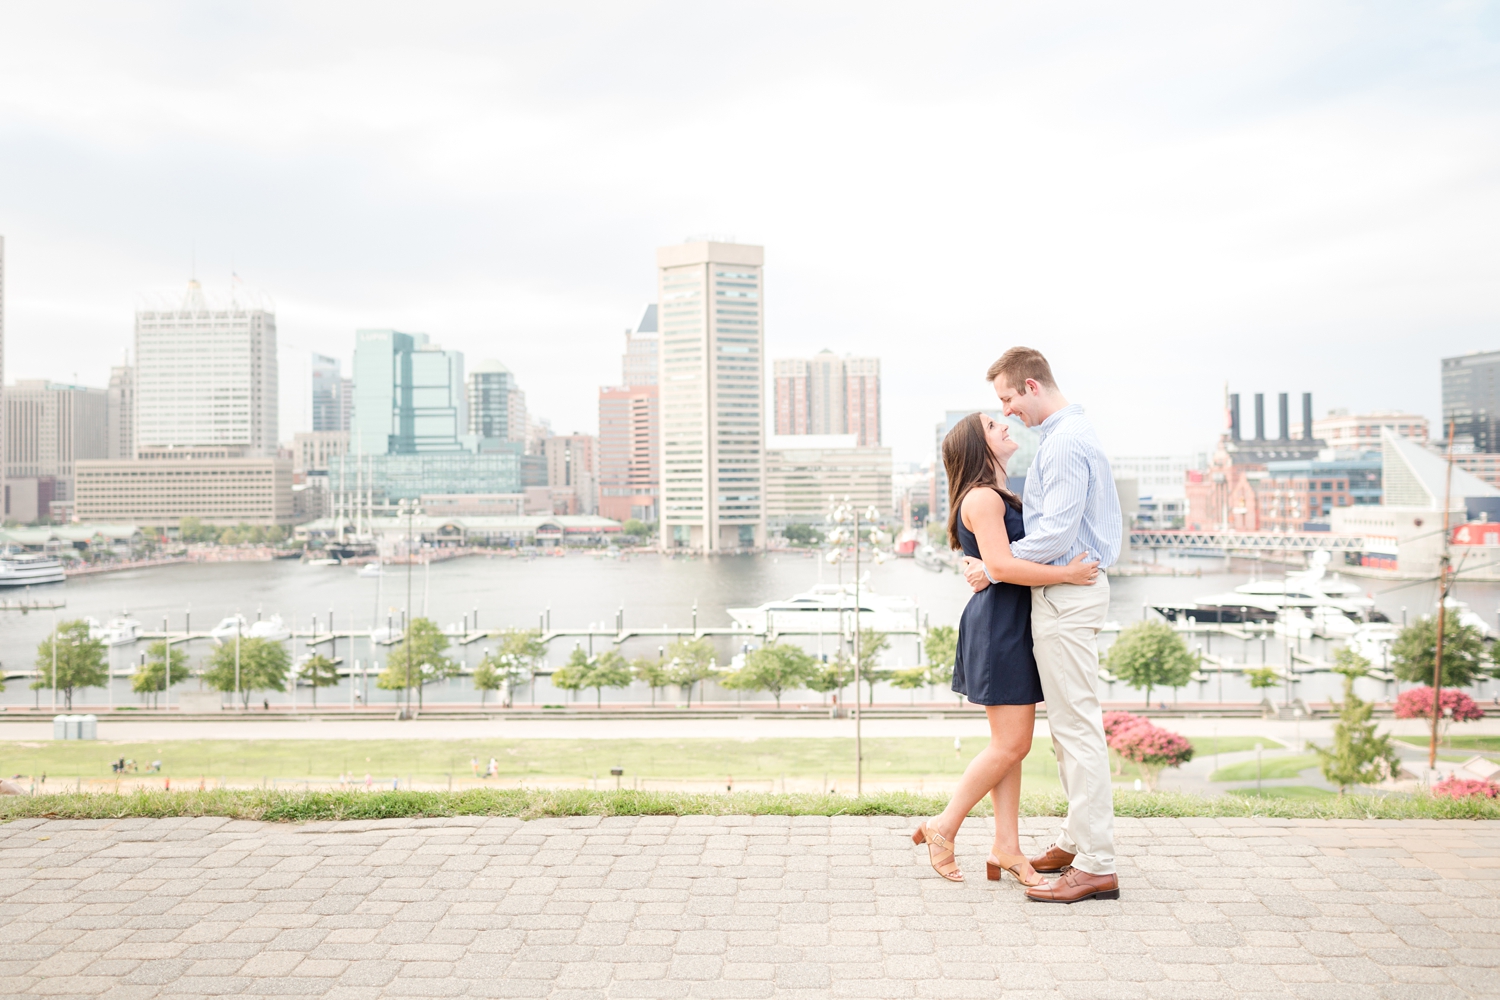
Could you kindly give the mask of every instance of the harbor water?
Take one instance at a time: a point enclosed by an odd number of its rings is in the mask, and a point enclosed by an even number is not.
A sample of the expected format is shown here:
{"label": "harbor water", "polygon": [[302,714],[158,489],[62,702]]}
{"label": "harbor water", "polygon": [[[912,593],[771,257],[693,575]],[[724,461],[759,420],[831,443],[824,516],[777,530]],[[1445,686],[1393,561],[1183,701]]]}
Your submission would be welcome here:
{"label": "harbor water", "polygon": [[[34,588],[25,597],[66,602],[55,614],[58,622],[88,616],[103,621],[126,612],[147,630],[206,631],[229,615],[242,614],[251,622],[277,614],[296,631],[306,631],[316,615],[320,632],[327,630],[330,611],[337,631],[383,628],[406,610],[457,630],[467,614],[480,629],[535,628],[550,613],[551,627],[613,629],[621,608],[627,626],[689,628],[695,604],[699,626],[728,627],[730,607],[754,606],[839,580],[839,570],[808,554],[784,553],[714,558],[673,558],[647,553],[608,558],[579,553],[556,557],[473,556],[425,565],[388,567],[381,577],[360,576],[353,567],[305,565],[296,561],[177,564],[74,578],[65,584]],[[1252,564],[1237,562],[1228,572],[1222,559],[1182,559],[1174,565],[1202,576],[1115,576],[1111,581],[1111,621],[1126,625],[1142,619],[1145,605],[1180,602],[1232,589],[1251,578]],[[880,595],[912,598],[924,622],[955,625],[970,594],[960,577],[950,572],[933,572],[906,558],[867,567],[869,586]],[[0,663],[7,681],[0,705],[51,705],[51,692],[30,689],[39,647],[52,628],[53,611],[0,614]],[[1297,641],[1273,634],[1247,641],[1211,634],[1194,634],[1188,643],[1232,664],[1284,664],[1290,651],[1319,658],[1331,654],[1333,645],[1317,639]],[[114,689],[75,691],[74,708],[139,705],[129,680],[148,643],[109,646]],[[1395,623],[1433,611],[1436,584],[1359,580]],[[1239,674],[1208,669],[1204,679],[1179,690],[1153,692],[1153,702],[1258,702]],[[390,650],[363,639],[338,643],[345,670],[357,661],[365,675],[380,671]],[[515,691],[516,704],[559,704],[595,698],[593,690],[573,695],[553,689],[544,677]],[[427,685],[425,703],[478,703],[480,695],[463,675]],[[1500,585],[1462,584],[1455,595],[1492,624],[1500,605]],[[1338,695],[1340,678],[1313,672],[1297,682],[1296,696],[1310,702]],[[915,666],[921,654],[914,636],[895,636],[886,655],[886,667]],[[876,702],[902,703],[954,697],[940,690],[905,691],[878,685]],[[628,640],[618,647],[625,657],[652,656],[670,641],[653,636]],[[758,638],[748,635],[713,637],[723,665]],[[378,690],[371,675],[356,685],[370,705],[395,704],[399,692]],[[652,697],[644,685],[603,691],[606,702],[642,702]],[[491,643],[481,640],[448,650],[454,659],[471,668]],[[349,704],[351,693],[348,680],[317,692],[320,704]],[[838,636],[788,636],[813,652],[834,653]],[[563,637],[551,643],[548,666],[559,666],[582,639]],[[769,701],[769,695],[723,691],[709,684],[708,701]],[[1100,692],[1110,701],[1140,700],[1142,694],[1116,682]],[[194,670],[209,655],[213,642],[197,639],[186,647]],[[253,704],[287,705],[292,694],[256,691]],[[1366,680],[1365,696],[1393,697],[1394,686]],[[1474,689],[1475,697],[1493,698],[1497,686],[1491,681]],[[821,696],[800,692],[783,701],[822,701]],[[1258,575],[1279,578],[1283,568],[1265,564]],[[308,649],[296,638],[289,643],[294,658]],[[595,637],[593,653],[611,647],[608,638]],[[295,694],[300,706],[311,702],[305,687]],[[675,689],[657,695],[672,702],[682,696]],[[853,582],[850,567],[844,566],[842,582]],[[193,678],[173,692],[195,688]]]}

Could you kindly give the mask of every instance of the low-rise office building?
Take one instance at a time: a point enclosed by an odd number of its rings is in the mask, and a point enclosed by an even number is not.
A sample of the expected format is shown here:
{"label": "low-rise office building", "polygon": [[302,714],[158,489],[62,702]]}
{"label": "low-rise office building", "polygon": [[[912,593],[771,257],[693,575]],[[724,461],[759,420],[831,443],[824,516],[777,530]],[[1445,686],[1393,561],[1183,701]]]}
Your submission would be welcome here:
{"label": "low-rise office building", "polygon": [[856,435],[799,435],[772,435],[765,456],[767,528],[775,534],[789,525],[822,523],[833,502],[844,503],[845,497],[862,511],[873,505],[883,520],[892,515],[892,450],[882,446],[858,446]]}
{"label": "low-rise office building", "polygon": [[176,527],[182,518],[192,517],[213,525],[288,526],[296,521],[293,493],[292,460],[281,457],[244,457],[243,449],[232,447],[142,449],[135,460],[104,459],[80,461],[75,464],[75,519],[82,522],[130,523],[150,527]]}

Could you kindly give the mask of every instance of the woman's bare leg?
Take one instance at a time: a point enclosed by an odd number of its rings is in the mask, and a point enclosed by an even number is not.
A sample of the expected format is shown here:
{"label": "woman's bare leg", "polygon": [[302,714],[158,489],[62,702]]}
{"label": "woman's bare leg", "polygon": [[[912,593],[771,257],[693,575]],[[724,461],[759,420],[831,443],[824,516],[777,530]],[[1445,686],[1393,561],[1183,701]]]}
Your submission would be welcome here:
{"label": "woman's bare leg", "polygon": [[979,800],[993,791],[1012,770],[1016,770],[1017,804],[1019,791],[1019,764],[1030,751],[1035,715],[1035,705],[1008,705],[1004,706],[985,706],[991,732],[991,741],[968,765],[950,802],[942,814],[931,821],[931,825],[947,839],[954,840],[964,819]]}

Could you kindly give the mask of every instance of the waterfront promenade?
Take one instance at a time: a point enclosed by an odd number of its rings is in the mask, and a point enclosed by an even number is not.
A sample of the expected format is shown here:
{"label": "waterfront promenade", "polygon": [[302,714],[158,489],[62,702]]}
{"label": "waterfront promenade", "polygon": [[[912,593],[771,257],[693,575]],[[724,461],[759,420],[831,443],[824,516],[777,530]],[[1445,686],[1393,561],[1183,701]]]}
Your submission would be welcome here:
{"label": "waterfront promenade", "polygon": [[[519,820],[474,818],[276,825],[215,818],[81,822],[21,821],[0,827],[0,995],[17,998],[101,997],[308,996],[361,1000],[389,997],[709,997],[1306,998],[1450,998],[1500,995],[1500,823],[1455,821],[1356,822],[1237,819],[1118,820],[1123,899],[1058,906],[1026,902],[1015,882],[987,883],[982,876],[988,833],[974,820],[960,840],[959,859],[971,880],[959,887],[938,880],[909,841],[910,819],[842,817],[644,817]],[[1024,819],[1023,845],[1044,847],[1057,820]]]}

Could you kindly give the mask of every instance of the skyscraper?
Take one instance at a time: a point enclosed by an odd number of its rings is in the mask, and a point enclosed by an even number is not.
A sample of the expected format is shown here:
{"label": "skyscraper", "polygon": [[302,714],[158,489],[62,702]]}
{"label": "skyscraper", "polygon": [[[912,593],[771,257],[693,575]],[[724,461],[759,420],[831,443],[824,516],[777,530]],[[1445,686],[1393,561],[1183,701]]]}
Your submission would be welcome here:
{"label": "skyscraper", "polygon": [[661,544],[665,547],[714,552],[763,547],[765,540],[763,493],[763,247],[703,239],[657,250],[662,438]]}
{"label": "skyscraper", "polygon": [[5,266],[4,237],[0,234],[0,495],[4,495],[3,510],[8,516],[10,507],[9,493],[5,481],[6,458],[4,454],[5,441],[7,436],[4,424],[5,407],[4,398],[5,372],[4,368],[5,340]]}
{"label": "skyscraper", "polygon": [[881,440],[880,407],[880,359],[871,357],[841,357],[825,349],[810,359],[779,359],[774,362],[776,422],[776,434],[854,435],[860,447],[880,445]]}
{"label": "skyscraper", "polygon": [[1451,423],[1456,442],[1472,446],[1474,451],[1491,453],[1500,452],[1500,396],[1500,351],[1488,351],[1441,359],[1442,408],[1443,413],[1439,439],[1446,441]]}
{"label": "skyscraper", "polygon": [[137,310],[135,334],[136,378],[136,448],[213,445],[230,447],[247,456],[275,456],[277,447],[277,354],[275,316],[268,301],[239,289],[217,304],[211,304],[197,280],[192,280],[180,302]]}
{"label": "skyscraper", "polygon": [[350,428],[352,454],[393,455],[453,452],[468,450],[460,439],[468,434],[469,425],[463,354],[431,344],[426,333],[407,334],[391,330],[358,330],[354,358],[355,399]]}
{"label": "skyscraper", "polygon": [[312,397],[312,432],[348,431],[349,427],[346,418],[347,408],[344,397],[345,386],[349,383],[342,377],[340,360],[313,352],[311,359]]}
{"label": "skyscraper", "polygon": [[484,441],[525,441],[524,401],[521,408],[522,418],[519,428],[516,424],[512,396],[518,392],[514,376],[508,368],[497,360],[486,360],[477,364],[467,376],[468,432]]}
{"label": "skyscraper", "polygon": [[636,519],[649,522],[659,520],[658,500],[660,488],[660,421],[658,373],[659,361],[656,304],[651,304],[634,330],[625,331],[626,349],[622,359],[622,385],[601,387],[599,395],[598,482],[600,515],[618,520]]}
{"label": "skyscraper", "polygon": [[135,457],[135,369],[127,364],[112,367],[107,393],[107,416],[108,444],[106,457],[110,459],[131,459]]}
{"label": "skyscraper", "polygon": [[108,455],[107,391],[40,380],[22,380],[9,388],[5,396],[7,440],[5,449],[7,460],[6,479],[13,489],[28,481],[36,482],[36,517],[62,517],[72,510],[75,462],[81,459],[104,459]]}

